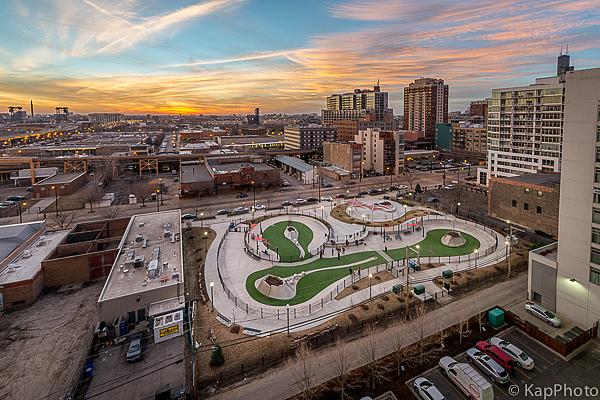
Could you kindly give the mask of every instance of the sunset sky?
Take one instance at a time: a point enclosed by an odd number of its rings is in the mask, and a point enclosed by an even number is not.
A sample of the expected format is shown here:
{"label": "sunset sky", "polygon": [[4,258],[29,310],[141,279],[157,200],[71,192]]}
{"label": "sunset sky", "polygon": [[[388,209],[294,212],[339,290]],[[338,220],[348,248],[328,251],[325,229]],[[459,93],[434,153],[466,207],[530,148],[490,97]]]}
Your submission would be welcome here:
{"label": "sunset sky", "polygon": [[257,106],[264,112],[317,112],[323,108],[327,94],[348,91],[356,87],[371,87],[379,78],[383,89],[390,92],[391,105],[397,115],[402,113],[402,88],[416,78],[423,76],[442,78],[450,85],[450,110],[465,109],[470,100],[489,97],[491,88],[530,83],[535,77],[553,75],[561,44],[568,44],[576,69],[600,67],[600,0],[352,0],[344,1],[290,0],[22,0],[0,2],[0,113],[9,105],[27,106],[32,99],[38,112],[50,112],[56,106],[68,106],[73,112],[114,111],[129,113],[247,113]]}

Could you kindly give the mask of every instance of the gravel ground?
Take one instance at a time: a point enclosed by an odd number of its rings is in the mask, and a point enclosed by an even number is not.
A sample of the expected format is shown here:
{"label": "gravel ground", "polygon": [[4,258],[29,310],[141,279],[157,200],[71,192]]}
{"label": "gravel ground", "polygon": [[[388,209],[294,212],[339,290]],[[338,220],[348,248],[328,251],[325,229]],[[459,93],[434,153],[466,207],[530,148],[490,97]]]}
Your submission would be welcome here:
{"label": "gravel ground", "polygon": [[83,359],[87,354],[93,331],[93,327],[96,320],[96,302],[103,285],[101,281],[67,294],[51,293],[44,295],[32,306],[0,316],[0,382],[0,398],[4,400],[39,399],[47,397],[51,399],[61,398],[72,378],[77,378]]}

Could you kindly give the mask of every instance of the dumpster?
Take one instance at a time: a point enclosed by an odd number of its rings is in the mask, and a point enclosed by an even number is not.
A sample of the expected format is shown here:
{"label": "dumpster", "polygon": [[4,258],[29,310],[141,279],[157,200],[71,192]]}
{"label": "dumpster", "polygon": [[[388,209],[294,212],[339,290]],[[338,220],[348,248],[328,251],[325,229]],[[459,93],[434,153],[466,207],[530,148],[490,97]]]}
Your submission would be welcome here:
{"label": "dumpster", "polygon": [[453,271],[449,269],[442,271],[442,277],[446,279],[452,278],[453,276]]}
{"label": "dumpster", "polygon": [[414,286],[413,291],[415,294],[416,295],[421,295],[425,293],[425,286],[421,284],[419,284]]}
{"label": "dumpster", "polygon": [[493,310],[488,311],[488,320],[490,324],[491,325],[496,328],[504,324],[504,311],[498,308],[491,309]]}
{"label": "dumpster", "polygon": [[403,289],[403,285],[401,284],[396,284],[398,285],[394,285],[392,288],[393,293],[397,294],[401,292]]}

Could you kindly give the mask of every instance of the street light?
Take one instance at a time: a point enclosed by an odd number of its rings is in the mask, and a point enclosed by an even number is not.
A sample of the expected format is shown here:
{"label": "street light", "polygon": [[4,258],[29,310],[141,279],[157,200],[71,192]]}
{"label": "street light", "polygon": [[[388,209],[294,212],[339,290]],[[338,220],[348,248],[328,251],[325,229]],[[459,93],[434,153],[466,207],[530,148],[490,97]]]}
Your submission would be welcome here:
{"label": "street light", "polygon": [[20,223],[23,223],[22,216],[22,206],[26,206],[26,202],[22,202],[24,203],[19,203],[19,217]]}
{"label": "street light", "polygon": [[474,249],[473,254],[474,252],[475,262],[475,270],[477,267],[478,254],[479,250],[478,249]]}
{"label": "street light", "polygon": [[200,214],[201,227],[203,227],[203,217],[204,213],[202,211]]}
{"label": "street light", "polygon": [[405,268],[406,272],[406,293],[407,291],[406,300],[406,319],[408,322],[409,318],[409,295],[408,297],[409,291],[409,264],[408,251],[409,249],[414,252],[418,254],[420,260],[420,245],[416,244],[415,249],[409,246],[405,247],[405,260],[406,264]]}
{"label": "street light", "polygon": [[156,189],[156,200],[157,208],[157,212],[160,212],[160,204],[159,200],[160,194],[161,193],[160,189]]}
{"label": "street light", "polygon": [[58,216],[58,211],[59,207],[58,200],[58,187],[54,185],[50,187],[52,188],[51,189],[55,191],[55,206],[56,216]]}
{"label": "street light", "polygon": [[324,219],[324,206],[321,206],[322,219]]}
{"label": "street light", "polygon": [[369,297],[371,300],[372,296],[372,277],[373,277],[372,273],[369,273],[368,278],[369,276]]}
{"label": "street light", "polygon": [[255,182],[253,179],[251,182],[253,190],[253,206],[254,210],[256,206],[256,197],[255,186]]}
{"label": "street light", "polygon": [[161,205],[164,205],[163,198],[163,182],[162,178],[159,178],[160,186],[160,201]]}
{"label": "street light", "polygon": [[288,337],[290,333],[289,330],[289,321],[290,305],[288,304],[286,304],[287,318],[287,333]]}
{"label": "street light", "polygon": [[214,286],[214,282],[211,281],[209,285],[210,287],[211,306],[211,312],[215,311],[214,310],[214,295],[213,290]]}

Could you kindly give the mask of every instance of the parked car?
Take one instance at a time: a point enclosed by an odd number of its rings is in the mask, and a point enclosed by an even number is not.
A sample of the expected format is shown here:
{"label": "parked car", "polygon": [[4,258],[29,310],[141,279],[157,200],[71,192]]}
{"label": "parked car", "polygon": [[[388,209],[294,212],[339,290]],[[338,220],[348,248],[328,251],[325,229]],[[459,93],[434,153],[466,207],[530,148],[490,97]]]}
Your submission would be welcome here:
{"label": "parked car", "polygon": [[297,198],[299,199],[296,199],[296,204],[300,205],[301,204],[306,204],[307,202],[307,200],[301,198]]}
{"label": "parked car", "polygon": [[266,208],[266,206],[261,204],[256,204],[255,206],[254,204],[254,209],[257,210],[265,210]]}
{"label": "parked car", "polygon": [[480,374],[471,366],[465,363],[459,363],[451,357],[445,356],[440,359],[438,363],[443,372],[468,398],[480,400],[494,400],[494,395],[493,388],[489,381]]}
{"label": "parked car", "polygon": [[347,185],[353,185],[357,183],[354,181],[349,181],[348,180]]}
{"label": "parked car", "polygon": [[506,370],[497,362],[488,355],[476,348],[471,348],[466,351],[466,356],[469,362],[470,362],[496,383],[507,383],[509,380],[509,376]]}
{"label": "parked car", "polygon": [[309,197],[306,199],[306,203],[315,203],[319,202],[319,199],[315,197]]}
{"label": "parked car", "polygon": [[399,190],[399,187],[395,185],[393,185],[389,187],[390,192],[391,191],[395,191]]}
{"label": "parked car", "polygon": [[15,196],[11,196],[7,197],[6,201],[11,202],[17,203],[21,201],[26,200],[26,197],[18,195],[13,195]]}
{"label": "parked car", "polygon": [[342,198],[342,199],[347,197],[345,193],[340,193],[335,196],[337,198]]}
{"label": "parked car", "polygon": [[514,362],[511,357],[498,347],[493,345],[486,341],[478,341],[475,347],[489,356],[506,370],[510,374],[514,373]]}
{"label": "parked car", "polygon": [[226,215],[230,213],[231,212],[227,209],[221,209],[216,212],[216,215]]}
{"label": "parked car", "polygon": [[279,191],[282,192],[286,192],[293,191],[293,188],[291,187],[282,187],[284,188],[280,188]]}
{"label": "parked car", "polygon": [[445,185],[444,188],[444,189],[448,190],[452,190],[456,187],[452,184],[447,184],[449,185]]}
{"label": "parked car", "polygon": [[287,180],[283,180],[282,183],[283,186],[289,186],[289,182]]}
{"label": "parked car", "polygon": [[246,193],[241,193],[237,195],[236,198],[247,198],[248,196],[248,194]]}
{"label": "parked car", "polygon": [[333,200],[333,198],[329,196],[322,196],[321,198],[321,202],[322,201],[332,202]]}
{"label": "parked car", "polygon": [[534,360],[526,353],[518,347],[511,343],[505,340],[498,337],[492,337],[489,341],[491,344],[496,346],[503,350],[508,356],[510,356],[515,363],[524,369],[529,370],[534,370]]}
{"label": "parked car", "polygon": [[325,183],[321,186],[325,188],[330,188],[334,186],[332,183]]}
{"label": "parked car", "polygon": [[142,354],[143,352],[141,344],[142,334],[136,334],[131,337],[130,343],[127,352],[126,358],[128,362],[131,362],[139,360],[142,358]]}
{"label": "parked car", "polygon": [[426,202],[432,204],[432,203],[436,203],[440,201],[439,200],[437,197],[430,197],[428,198],[427,198]]}
{"label": "parked car", "polygon": [[397,188],[397,190],[407,190],[408,188],[408,186],[406,185],[398,185]]}
{"label": "parked car", "polygon": [[233,215],[237,215],[247,213],[249,212],[249,208],[247,207],[236,207],[232,212]]}
{"label": "parked car", "polygon": [[526,310],[531,314],[543,320],[553,326],[557,328],[561,326],[561,320],[555,314],[548,310],[544,307],[538,304],[531,302],[526,302],[525,305]]}
{"label": "parked car", "polygon": [[358,196],[364,196],[370,194],[366,191],[359,191],[358,194]]}
{"label": "parked car", "polygon": [[423,400],[444,400],[446,399],[442,394],[435,386],[432,382],[427,379],[422,377],[419,377],[414,380],[413,385],[415,390]]}
{"label": "parked car", "polygon": [[290,201],[283,201],[282,204],[283,207],[291,206],[294,204]]}
{"label": "parked car", "polygon": [[182,221],[193,220],[197,217],[196,216],[192,214],[183,214],[181,217],[181,219]]}

